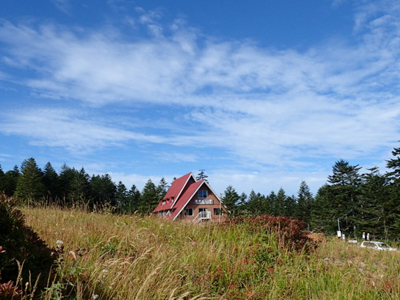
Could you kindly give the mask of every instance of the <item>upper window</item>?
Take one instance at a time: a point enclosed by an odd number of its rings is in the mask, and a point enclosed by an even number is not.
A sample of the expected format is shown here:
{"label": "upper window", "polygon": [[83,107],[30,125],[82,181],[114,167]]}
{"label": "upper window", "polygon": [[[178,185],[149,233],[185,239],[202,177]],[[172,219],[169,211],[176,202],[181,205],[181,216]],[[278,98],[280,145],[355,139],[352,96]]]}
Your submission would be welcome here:
{"label": "upper window", "polygon": [[199,190],[198,193],[198,198],[201,199],[207,198],[208,194],[208,191],[206,190]]}

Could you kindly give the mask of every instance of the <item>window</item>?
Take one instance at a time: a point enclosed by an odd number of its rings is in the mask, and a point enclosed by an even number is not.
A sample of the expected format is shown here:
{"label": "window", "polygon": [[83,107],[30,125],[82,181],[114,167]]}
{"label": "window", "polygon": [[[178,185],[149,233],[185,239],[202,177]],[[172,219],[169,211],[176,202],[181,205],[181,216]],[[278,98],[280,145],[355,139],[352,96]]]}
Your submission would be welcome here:
{"label": "window", "polygon": [[221,216],[223,214],[223,210],[220,208],[214,208],[214,215],[217,216]]}
{"label": "window", "polygon": [[199,190],[198,193],[198,198],[201,199],[207,198],[208,194],[208,191],[206,190]]}
{"label": "window", "polygon": [[186,210],[185,208],[184,216],[193,216],[193,209],[191,208],[187,208]]}

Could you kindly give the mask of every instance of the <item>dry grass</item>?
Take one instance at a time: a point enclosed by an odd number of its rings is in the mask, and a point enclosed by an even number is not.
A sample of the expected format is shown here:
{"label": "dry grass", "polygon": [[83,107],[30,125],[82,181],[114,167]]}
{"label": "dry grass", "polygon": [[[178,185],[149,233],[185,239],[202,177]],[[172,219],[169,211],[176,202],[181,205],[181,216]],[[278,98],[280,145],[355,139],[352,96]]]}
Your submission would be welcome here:
{"label": "dry grass", "polygon": [[400,299],[400,280],[399,252],[380,252],[363,249],[340,241],[330,240],[322,244],[316,252],[309,255],[291,253],[279,247],[272,235],[262,234],[252,235],[241,225],[227,226],[211,225],[205,226],[163,221],[156,218],[132,216],[119,216],[108,214],[92,214],[74,210],[64,210],[45,208],[22,208],[28,222],[51,247],[57,247],[57,241],[63,241],[63,252],[58,271],[59,277],[51,284],[43,297],[47,299],[129,299]]}

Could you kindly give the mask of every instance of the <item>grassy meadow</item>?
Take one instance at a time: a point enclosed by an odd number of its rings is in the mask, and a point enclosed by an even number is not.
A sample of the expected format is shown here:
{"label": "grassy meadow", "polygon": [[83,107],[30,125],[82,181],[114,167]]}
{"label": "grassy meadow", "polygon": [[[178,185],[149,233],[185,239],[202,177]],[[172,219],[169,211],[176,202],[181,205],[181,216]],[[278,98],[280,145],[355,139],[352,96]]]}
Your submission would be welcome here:
{"label": "grassy meadow", "polygon": [[383,252],[365,249],[332,238],[320,244],[318,249],[309,254],[292,252],[281,246],[273,234],[262,231],[249,233],[246,224],[229,225],[207,224],[195,224],[164,221],[154,217],[120,216],[105,213],[97,214],[74,210],[64,210],[48,208],[22,208],[27,222],[50,247],[58,248],[60,254],[56,278],[49,283],[43,299],[233,299],[400,299],[400,252]]}

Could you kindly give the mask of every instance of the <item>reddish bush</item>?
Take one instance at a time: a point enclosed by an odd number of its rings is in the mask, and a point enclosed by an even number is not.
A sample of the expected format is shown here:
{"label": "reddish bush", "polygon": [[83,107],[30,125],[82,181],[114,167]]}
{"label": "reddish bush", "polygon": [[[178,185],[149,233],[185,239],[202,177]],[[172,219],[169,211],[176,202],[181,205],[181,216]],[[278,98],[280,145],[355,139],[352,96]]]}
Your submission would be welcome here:
{"label": "reddish bush", "polygon": [[305,225],[303,221],[301,221],[281,216],[278,217],[269,215],[262,215],[246,218],[240,216],[226,222],[230,223],[239,224],[241,223],[246,224],[251,231],[256,232],[263,230],[269,231],[274,233],[278,239],[281,246],[291,251],[305,251],[307,252],[316,247],[317,243],[309,237],[308,232],[303,231]]}
{"label": "reddish bush", "polygon": [[6,300],[10,299],[17,300],[22,299],[22,292],[16,287],[12,281],[10,281],[6,283],[0,283],[0,299]]}

